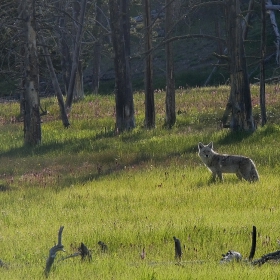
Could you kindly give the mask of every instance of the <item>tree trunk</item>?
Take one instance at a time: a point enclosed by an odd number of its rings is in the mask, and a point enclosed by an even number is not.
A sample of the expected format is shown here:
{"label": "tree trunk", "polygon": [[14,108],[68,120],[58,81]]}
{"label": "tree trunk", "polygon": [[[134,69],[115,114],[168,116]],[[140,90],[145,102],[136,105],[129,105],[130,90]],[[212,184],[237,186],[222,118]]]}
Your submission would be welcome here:
{"label": "tree trunk", "polygon": [[[273,9],[271,9],[273,7],[272,4],[271,0],[267,0],[267,4],[266,8],[270,7],[271,8],[267,10],[269,11],[270,19],[272,25],[276,38],[275,47],[276,45],[276,61],[278,65],[280,62],[280,34],[279,32],[277,23]],[[278,5],[277,5],[278,7],[280,6]]]}
{"label": "tree trunk", "polygon": [[146,56],[145,57],[145,126],[148,128],[155,128],[155,107],[154,100],[153,77],[153,63],[152,54],[150,51],[152,48],[152,36],[151,13],[151,5],[150,0],[143,0],[144,14],[144,25],[145,29],[144,33],[145,47]]}
{"label": "tree trunk", "polygon": [[[73,100],[76,101],[80,100],[84,98],[83,81],[82,66],[82,62],[80,59],[81,42],[80,42],[78,58],[73,57],[72,61],[74,61],[74,59],[78,59],[77,63],[77,71],[76,71],[74,87],[73,92]],[[77,32],[80,32],[79,29],[79,23],[81,20],[81,8],[82,10],[81,3],[82,5],[81,0],[77,0],[73,1],[73,16],[74,20],[73,27],[73,32],[74,38],[72,47],[72,51],[73,55],[75,51],[75,47],[77,43]],[[81,31],[81,37],[82,35],[82,30],[83,26],[82,25]],[[84,12],[85,14],[85,9]]]}
{"label": "tree trunk", "polygon": [[[174,66],[173,49],[172,42],[167,42],[165,46],[166,60],[166,116],[165,123],[166,127],[170,128],[174,125],[176,121],[175,102],[175,85],[174,70]],[[166,0],[165,3],[166,8],[165,17],[165,21],[166,39],[170,38],[171,32],[171,28],[173,25],[173,0]]]}
{"label": "tree trunk", "polygon": [[[231,112],[231,117],[230,128],[235,131],[240,130],[254,130],[255,128],[252,113],[251,95],[248,77],[244,46],[242,30],[242,20],[239,0],[228,0],[225,6],[226,12],[227,45],[229,56],[230,80],[231,90],[226,112],[230,110]],[[226,121],[224,117],[223,122]]]}
{"label": "tree trunk", "polygon": [[103,1],[101,0],[97,0],[95,6],[96,7],[95,11],[96,15],[95,20],[95,32],[96,42],[94,43],[93,52],[93,68],[92,85],[93,93],[97,95],[99,88],[100,74],[101,54],[101,45],[103,38],[102,30],[100,25],[102,18],[102,5]]}
{"label": "tree trunk", "polygon": [[[114,52],[115,81],[116,114],[116,130],[119,132],[131,129],[135,127],[134,111],[133,96],[131,85],[129,55],[128,53],[130,48],[128,39],[129,39],[127,20],[123,17],[129,17],[128,8],[123,6],[128,5],[125,0],[109,0],[110,17],[111,33]],[[121,15],[125,9],[127,12],[121,16]]]}
{"label": "tree trunk", "polygon": [[[69,46],[67,42],[67,38],[66,33],[67,35],[66,24],[67,18],[65,14],[62,15],[64,16],[59,17],[58,20],[58,26],[59,28],[57,32],[57,35],[59,39],[59,44],[61,60],[61,67],[62,75],[64,86],[63,91],[62,93],[66,96],[68,89],[70,78],[71,68],[72,66],[70,52]],[[57,4],[56,4],[59,10],[66,10],[67,8],[65,1],[66,2],[65,0],[63,1],[58,1]]]}
{"label": "tree trunk", "polygon": [[[250,0],[249,4],[248,5],[248,11],[243,21],[242,22],[242,37],[243,41],[246,40],[248,32],[248,26],[249,28],[252,12],[254,5],[254,0]],[[222,122],[224,127],[231,127],[231,123],[230,125],[226,125],[228,118],[232,111],[232,97],[230,94],[229,99],[226,108],[225,112],[222,118]],[[227,47],[224,52],[224,53],[229,51],[228,50]],[[227,11],[225,11],[225,12],[227,16]]]}
{"label": "tree trunk", "polygon": [[50,75],[55,93],[57,97],[60,109],[62,121],[65,128],[69,127],[70,124],[68,118],[66,111],[62,92],[60,88],[59,84],[53,65],[48,49],[42,36],[39,36],[45,58],[50,74]]}
{"label": "tree trunk", "polygon": [[66,108],[69,112],[71,109],[72,103],[74,98],[74,94],[76,78],[77,72],[79,65],[80,50],[81,44],[82,35],[85,12],[87,1],[88,0],[80,0],[78,4],[77,2],[75,3],[79,5],[81,5],[80,14],[79,20],[78,23],[77,31],[75,39],[75,45],[72,58],[72,66],[70,78],[67,95],[66,102]]}
{"label": "tree trunk", "polygon": [[242,34],[243,40],[246,40],[252,16],[254,7],[254,0],[250,0],[249,4],[248,5],[248,11],[245,17],[244,16],[244,20],[242,24],[242,28],[243,36]]}
{"label": "tree trunk", "polygon": [[261,117],[261,125],[263,126],[266,124],[267,120],[266,112],[265,93],[265,62],[266,42],[266,15],[265,4],[265,0],[261,0],[261,19],[262,23],[261,34],[261,53],[260,72],[260,97]]}
{"label": "tree trunk", "polygon": [[[220,12],[218,11],[215,17],[215,35],[218,39],[219,38],[221,37],[220,22]],[[206,86],[209,84],[212,78],[212,77],[217,70],[218,68],[219,62],[220,64],[220,59],[218,59],[215,66],[213,68],[211,72],[207,78],[203,85]],[[220,55],[224,55],[225,53],[225,49],[220,40],[219,42],[218,40],[217,45],[217,53]]]}
{"label": "tree trunk", "polygon": [[39,84],[39,79],[38,60],[36,38],[35,8],[35,2],[32,0],[25,0],[23,3],[23,10],[22,17],[25,22],[25,33],[26,37],[25,48],[25,74],[24,107],[24,138],[25,144],[31,145],[33,146],[41,143],[41,120],[40,115]]}
{"label": "tree trunk", "polygon": [[76,74],[76,78],[74,86],[74,91],[73,98],[75,101],[82,100],[84,97],[83,77],[83,71],[82,60],[79,60],[78,63]]}

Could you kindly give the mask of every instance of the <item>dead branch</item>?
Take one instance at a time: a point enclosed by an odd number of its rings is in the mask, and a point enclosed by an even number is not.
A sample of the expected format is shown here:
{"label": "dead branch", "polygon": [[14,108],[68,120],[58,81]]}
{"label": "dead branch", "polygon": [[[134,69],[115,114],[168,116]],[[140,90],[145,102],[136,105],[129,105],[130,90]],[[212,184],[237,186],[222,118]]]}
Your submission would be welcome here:
{"label": "dead branch", "polygon": [[91,251],[83,244],[85,243],[81,243],[81,245],[78,249],[78,251],[72,254],[61,259],[60,261],[70,258],[74,257],[81,256],[81,259],[82,261],[86,259],[87,258],[90,262],[92,259]]}
{"label": "dead branch", "polygon": [[279,11],[280,9],[280,5],[266,4],[265,7],[267,10],[274,10]]}
{"label": "dead branch", "polygon": [[259,259],[256,260],[251,263],[254,265],[258,265],[260,266],[267,262],[267,261],[272,260],[279,261],[280,259],[280,251],[274,251],[276,252],[269,253],[265,255],[264,255]]}
{"label": "dead branch", "polygon": [[81,245],[78,249],[79,253],[80,251],[81,259],[84,260],[87,258],[90,262],[92,259],[91,253],[90,250],[83,244],[85,243],[81,243]]}
{"label": "dead branch", "polygon": [[98,245],[100,245],[101,251],[102,252],[104,253],[107,252],[108,248],[106,244],[104,242],[100,241],[98,241]]}
{"label": "dead branch", "polygon": [[45,276],[48,277],[50,270],[56,256],[56,253],[60,251],[64,251],[64,246],[62,244],[62,234],[64,227],[65,226],[61,226],[58,232],[58,241],[57,245],[56,245],[49,250],[49,256],[46,262],[45,272]]}
{"label": "dead branch", "polygon": [[179,261],[180,263],[182,256],[182,252],[180,240],[174,236],[173,239],[174,239],[175,251],[175,259]]}
{"label": "dead branch", "polygon": [[8,268],[8,265],[5,263],[0,259],[0,267],[4,268]]}
{"label": "dead branch", "polygon": [[213,56],[217,57],[219,60],[222,59],[227,61],[231,61],[230,60],[229,56],[223,54],[219,54],[215,52],[213,52]]}
{"label": "dead branch", "polygon": [[[225,254],[222,254],[222,258],[223,257],[220,261],[220,263],[225,263],[233,261],[240,261],[242,260],[242,256],[239,252],[230,250]],[[256,246],[256,228],[257,227],[253,226],[252,237],[252,243],[250,252],[249,257],[249,261],[251,262],[255,254]]]}
{"label": "dead branch", "polygon": [[256,246],[256,228],[257,227],[253,226],[252,237],[252,241],[251,250],[249,256],[249,261],[252,261],[255,254]]}

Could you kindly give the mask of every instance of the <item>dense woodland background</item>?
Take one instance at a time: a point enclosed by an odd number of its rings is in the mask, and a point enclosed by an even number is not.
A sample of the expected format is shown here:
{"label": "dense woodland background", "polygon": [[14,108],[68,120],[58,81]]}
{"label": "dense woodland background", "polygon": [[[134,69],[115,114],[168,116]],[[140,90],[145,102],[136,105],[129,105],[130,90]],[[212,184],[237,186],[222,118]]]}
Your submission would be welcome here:
{"label": "dense woodland background", "polygon": [[[244,129],[254,130],[249,83],[261,83],[261,92],[262,124],[266,123],[265,110],[265,93],[264,82],[278,82],[280,36],[278,30],[278,2],[233,0],[212,1],[168,0],[163,1],[95,0],[58,1],[54,0],[42,1],[2,1],[0,23],[0,97],[21,99],[20,111],[24,118],[25,142],[35,144],[40,142],[40,114],[46,113],[40,106],[40,96],[56,95],[60,106],[62,122],[66,128],[70,125],[67,116],[71,111],[72,103],[84,97],[84,93],[116,93],[116,129],[120,131],[135,128],[133,94],[134,90],[146,90],[146,127],[154,127],[154,91],[166,89],[166,127],[172,127],[176,120],[175,89],[211,85],[230,84],[231,90],[229,99],[223,119],[223,125],[234,130]],[[231,120],[228,124],[228,117],[231,113]]]}
{"label": "dense woodland background", "polygon": [[[109,10],[108,1],[88,1],[86,10],[81,55],[82,68],[84,73],[84,84],[86,92],[92,92],[94,58],[96,45],[101,45],[100,73],[99,77],[101,82],[100,93],[112,93],[114,85],[114,78],[113,55],[109,22]],[[220,41],[203,38],[188,38],[174,41],[176,87],[197,86],[203,86],[216,63],[217,59],[212,53],[222,53],[225,45]],[[0,93],[1,97],[18,93],[19,65],[20,61],[21,37],[20,28],[21,22],[18,17],[20,13],[18,1],[1,1],[1,15],[0,32],[1,52]],[[203,1],[180,1],[176,1],[177,8],[173,36],[180,36],[188,34],[203,34],[224,37],[224,16],[221,10],[214,5],[204,6],[199,6]],[[36,1],[36,9],[41,11],[40,17],[44,24],[44,30],[48,45],[56,72],[61,80],[61,51],[59,47],[60,31],[63,31],[59,21],[62,15],[67,22],[67,44],[69,49],[73,39],[73,1]],[[144,46],[143,37],[145,33],[143,19],[143,2],[134,0],[128,3],[130,7],[131,27],[131,69],[133,76],[133,88],[138,91],[144,88],[143,76],[144,66]],[[151,1],[151,12],[153,23],[154,60],[155,88],[160,89],[165,88],[165,58],[164,45],[158,46],[164,39],[165,34],[164,21],[164,11],[165,1]],[[250,78],[250,82],[256,82],[258,78],[257,58],[259,57],[261,23],[260,18],[260,3],[255,1],[254,10],[250,24],[246,44],[246,49]],[[278,76],[278,65],[275,57],[276,51],[276,37],[267,12],[267,77]],[[39,47],[41,94],[52,93],[50,77],[45,65],[41,47]],[[220,65],[215,73],[207,84],[212,85],[218,85],[228,82],[228,71]],[[97,16],[101,17],[101,22],[102,43],[99,42],[99,36],[95,35],[97,27]],[[248,0],[241,0],[244,16],[248,9]],[[275,14],[277,22],[279,22],[279,15],[277,11]],[[98,9],[102,9],[101,15],[97,15]],[[273,4],[279,4],[279,1],[273,1]],[[199,7],[189,9],[195,5]]]}

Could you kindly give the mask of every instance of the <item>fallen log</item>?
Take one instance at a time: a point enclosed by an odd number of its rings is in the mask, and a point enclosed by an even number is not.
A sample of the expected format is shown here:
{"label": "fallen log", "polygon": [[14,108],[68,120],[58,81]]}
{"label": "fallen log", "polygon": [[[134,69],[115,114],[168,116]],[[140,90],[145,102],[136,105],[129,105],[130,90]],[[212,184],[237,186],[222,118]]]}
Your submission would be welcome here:
{"label": "fallen log", "polygon": [[279,261],[280,259],[280,251],[274,251],[276,252],[269,253],[265,255],[264,255],[260,258],[252,262],[253,265],[258,265],[260,266],[267,262],[271,260]]}

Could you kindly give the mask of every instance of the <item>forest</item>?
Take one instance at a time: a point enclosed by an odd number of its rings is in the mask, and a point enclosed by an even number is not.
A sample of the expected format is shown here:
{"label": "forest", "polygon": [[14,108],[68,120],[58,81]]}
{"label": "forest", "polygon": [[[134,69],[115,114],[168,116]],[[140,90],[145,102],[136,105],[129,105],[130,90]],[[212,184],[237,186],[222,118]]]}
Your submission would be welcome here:
{"label": "forest", "polygon": [[98,0],[57,1],[53,0],[39,1],[24,0],[26,1],[5,1],[1,3],[0,46],[1,67],[0,74],[0,94],[2,98],[16,98],[20,103],[19,113],[24,119],[24,140],[26,144],[36,145],[41,142],[40,116],[48,111],[40,107],[40,97],[45,96],[56,96],[60,110],[62,123],[65,128],[71,126],[68,117],[74,103],[84,98],[85,94],[114,93],[116,102],[116,130],[120,132],[135,128],[135,118],[133,94],[136,90],[143,90],[145,94],[145,126],[152,129],[155,125],[155,115],[154,92],[162,90],[166,91],[166,106],[165,127],[170,128],[176,123],[176,89],[211,85],[217,86],[225,84],[230,85],[230,91],[224,114],[221,120],[223,127],[236,131],[241,130],[255,130],[256,126],[252,113],[250,83],[260,83],[261,124],[266,124],[265,91],[265,83],[278,81],[279,51],[280,39],[277,20],[279,5],[270,1],[245,1],[237,0],[203,1],[171,0],[160,1]]}

